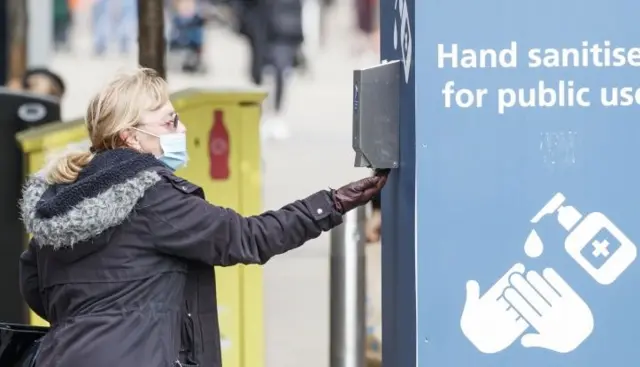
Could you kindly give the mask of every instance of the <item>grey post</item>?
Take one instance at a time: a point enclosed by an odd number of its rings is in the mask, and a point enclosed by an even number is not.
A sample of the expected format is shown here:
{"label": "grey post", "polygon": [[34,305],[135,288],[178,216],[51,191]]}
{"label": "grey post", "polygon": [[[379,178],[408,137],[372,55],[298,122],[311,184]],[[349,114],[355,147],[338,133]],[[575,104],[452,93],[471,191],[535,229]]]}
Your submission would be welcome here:
{"label": "grey post", "polygon": [[[360,207],[345,214],[343,225],[332,230],[331,236],[330,309],[330,367],[365,367],[365,337],[366,333],[365,318],[366,277],[365,266],[365,238],[364,231],[366,216],[366,207]],[[354,70],[353,91],[353,133],[352,146],[356,154],[355,166],[377,169],[397,168],[399,164],[399,99],[401,62],[391,61],[365,69]]]}
{"label": "grey post", "polygon": [[366,208],[360,207],[347,213],[344,218],[344,223],[331,231],[330,310],[331,321],[330,326],[330,367],[364,367],[365,359],[365,310],[365,299],[366,295],[365,278],[365,238],[364,231]]}
{"label": "grey post", "polygon": [[27,0],[28,23],[27,60],[27,68],[40,67],[47,67],[51,60],[53,48],[53,0]]}

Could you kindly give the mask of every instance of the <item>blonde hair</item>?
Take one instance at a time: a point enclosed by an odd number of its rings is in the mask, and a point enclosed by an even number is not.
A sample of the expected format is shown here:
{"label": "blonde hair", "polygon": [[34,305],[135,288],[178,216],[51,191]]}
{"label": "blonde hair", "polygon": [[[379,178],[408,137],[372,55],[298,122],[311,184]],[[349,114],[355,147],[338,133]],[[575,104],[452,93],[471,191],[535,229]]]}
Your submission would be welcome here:
{"label": "blonde hair", "polygon": [[139,67],[133,72],[119,74],[91,99],[85,117],[85,121],[91,145],[91,150],[82,152],[69,152],[58,158],[45,174],[46,181],[50,184],[74,183],[83,168],[94,158],[95,152],[125,147],[126,143],[120,136],[120,132],[138,125],[142,112],[157,110],[169,101],[169,93],[167,83],[152,69]]}

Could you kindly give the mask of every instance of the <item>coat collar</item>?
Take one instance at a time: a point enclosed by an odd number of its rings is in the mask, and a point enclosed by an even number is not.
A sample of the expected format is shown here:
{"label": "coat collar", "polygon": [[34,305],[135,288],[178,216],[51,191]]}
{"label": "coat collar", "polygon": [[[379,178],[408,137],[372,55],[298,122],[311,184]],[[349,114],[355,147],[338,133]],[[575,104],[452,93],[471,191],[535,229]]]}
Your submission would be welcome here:
{"label": "coat collar", "polygon": [[28,232],[32,234],[41,246],[51,246],[55,249],[72,246],[77,243],[94,237],[124,221],[147,190],[156,184],[161,179],[157,171],[165,168],[162,163],[151,155],[143,154],[127,149],[104,151],[96,155],[82,171],[74,183],[63,185],[48,185],[42,176],[36,175],[30,178],[24,187],[21,208],[22,219]]}

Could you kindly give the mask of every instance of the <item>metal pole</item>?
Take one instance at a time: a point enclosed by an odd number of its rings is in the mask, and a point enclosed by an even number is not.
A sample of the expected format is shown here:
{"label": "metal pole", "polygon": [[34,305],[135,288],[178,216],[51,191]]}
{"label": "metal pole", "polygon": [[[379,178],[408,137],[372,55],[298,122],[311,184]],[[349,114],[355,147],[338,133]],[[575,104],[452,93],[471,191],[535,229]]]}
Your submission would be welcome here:
{"label": "metal pole", "polygon": [[27,40],[28,24],[27,5],[24,0],[6,0],[8,13],[9,53],[8,78],[10,83],[16,83],[19,87],[23,76],[27,68]]}
{"label": "metal pole", "polygon": [[154,69],[162,78],[166,79],[166,50],[164,26],[165,15],[164,6],[164,1],[158,0],[138,0],[138,23],[139,45],[139,65],[149,68]]}
{"label": "metal pole", "polygon": [[27,67],[47,67],[51,59],[53,39],[52,35],[53,31],[53,0],[27,0],[27,10],[29,18],[27,36]]}
{"label": "metal pole", "polygon": [[344,223],[331,231],[331,238],[330,303],[331,320],[330,341],[330,367],[364,367],[365,359],[365,299],[366,295],[365,286],[365,242],[364,229],[366,208],[360,207],[347,213],[344,218]]}

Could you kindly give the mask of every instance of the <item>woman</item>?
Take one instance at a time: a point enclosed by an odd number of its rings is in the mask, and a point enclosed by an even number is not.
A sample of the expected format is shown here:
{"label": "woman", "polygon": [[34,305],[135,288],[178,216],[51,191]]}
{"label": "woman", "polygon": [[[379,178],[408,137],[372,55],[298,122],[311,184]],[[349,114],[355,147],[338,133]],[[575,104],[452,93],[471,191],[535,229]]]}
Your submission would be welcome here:
{"label": "woman", "polygon": [[88,132],[92,145],[90,152],[68,154],[29,180],[25,187],[21,208],[24,224],[33,238],[20,260],[20,281],[22,294],[30,307],[39,315],[51,323],[51,330],[43,339],[36,366],[94,367],[221,366],[220,343],[213,267],[240,264],[264,264],[272,257],[295,248],[339,224],[344,213],[367,202],[386,183],[386,176],[370,177],[335,190],[321,191],[277,210],[250,217],[243,217],[235,212],[206,202],[201,188],[172,173],[187,161],[185,128],[170,104],[166,82],[149,69],[140,69],[135,74],[117,77],[91,101],[86,116]]}

